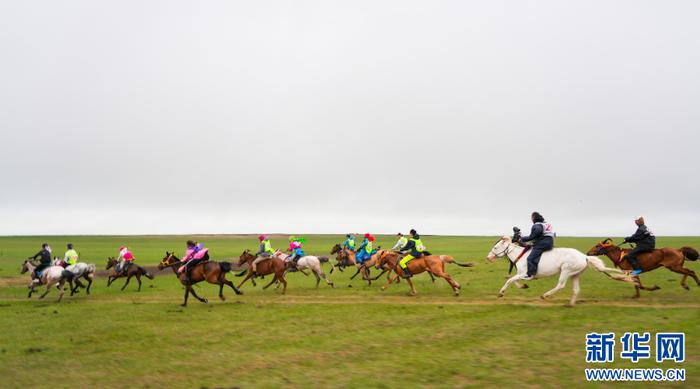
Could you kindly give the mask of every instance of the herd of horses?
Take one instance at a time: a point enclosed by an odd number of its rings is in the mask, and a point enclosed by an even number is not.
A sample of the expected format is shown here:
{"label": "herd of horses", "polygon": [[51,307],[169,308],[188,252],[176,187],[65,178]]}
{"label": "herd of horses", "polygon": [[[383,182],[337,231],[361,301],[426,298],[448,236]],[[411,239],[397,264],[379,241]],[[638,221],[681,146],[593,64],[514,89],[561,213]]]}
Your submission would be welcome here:
{"label": "herd of horses", "polygon": [[[219,299],[224,300],[223,288],[228,285],[237,295],[243,293],[240,289],[249,279],[254,285],[257,278],[272,277],[263,290],[275,284],[282,287],[281,294],[286,293],[287,285],[286,274],[298,271],[308,276],[307,269],[315,276],[317,289],[322,279],[331,287],[336,286],[323,271],[322,264],[329,261],[328,257],[308,255],[292,263],[287,255],[278,251],[268,259],[258,263],[253,273],[251,264],[258,257],[246,249],[239,257],[235,267],[243,270],[235,276],[245,277],[237,286],[225,277],[235,266],[230,262],[209,260],[193,266],[189,278],[177,270],[183,263],[175,254],[167,251],[158,265],[159,270],[171,269],[185,289],[184,301],[181,306],[186,306],[190,294],[202,303],[208,303],[208,298],[199,297],[192,285],[205,281],[219,286]],[[642,286],[639,276],[630,275],[631,265],[623,258],[630,250],[614,245],[610,238],[598,243],[585,254],[573,248],[556,248],[542,254],[535,279],[559,275],[559,281],[555,287],[540,297],[546,299],[565,287],[569,279],[572,283],[573,294],[567,306],[574,306],[580,292],[579,277],[589,267],[615,280],[632,284],[635,289],[635,298],[640,297],[640,289],[651,291],[661,289],[656,285],[649,287]],[[351,282],[358,275],[370,285],[388,272],[387,281],[381,288],[383,290],[405,277],[404,271],[398,264],[403,255],[395,251],[378,249],[369,259],[361,263],[356,260],[355,252],[336,243],[329,252],[336,260],[330,271],[353,268],[357,271],[350,278]],[[58,288],[60,301],[64,293],[64,284],[68,283],[72,295],[84,287],[88,295],[97,270],[94,264],[79,263],[65,268],[55,264],[44,271],[39,283],[47,288],[40,298],[44,298],[54,285]],[[684,267],[684,260],[696,261],[699,255],[696,250],[688,246],[680,248],[663,248],[637,256],[644,273],[662,267],[683,275],[680,286],[688,290],[687,278],[691,276],[700,287],[700,280],[693,271]],[[487,259],[492,262],[499,258],[506,258],[517,271],[514,276],[509,277],[497,295],[503,297],[507,288],[514,283],[520,288],[529,287],[521,281],[527,270],[527,264],[523,257],[527,248],[514,243],[507,235],[496,242],[487,255]],[[454,295],[460,295],[461,285],[445,271],[446,265],[453,264],[463,267],[470,267],[474,264],[457,262],[452,256],[431,254],[409,261],[407,267],[412,276],[427,272],[434,282],[436,278],[443,278],[452,288]],[[118,278],[127,278],[121,290],[125,289],[133,277],[137,280],[139,292],[142,284],[141,277],[154,278],[145,268],[131,262],[123,273],[116,270],[117,260],[108,257],[106,270],[112,270],[108,275],[108,287]],[[22,273],[35,270],[31,260],[25,260],[22,267]],[[601,254],[607,256],[616,267],[608,268],[600,258]],[[416,290],[411,276],[406,280],[410,289],[410,295],[416,295]],[[37,284],[33,282],[29,285],[29,298],[36,290]],[[372,278],[371,268],[377,269],[380,273]],[[80,281],[87,281],[87,287]]]}

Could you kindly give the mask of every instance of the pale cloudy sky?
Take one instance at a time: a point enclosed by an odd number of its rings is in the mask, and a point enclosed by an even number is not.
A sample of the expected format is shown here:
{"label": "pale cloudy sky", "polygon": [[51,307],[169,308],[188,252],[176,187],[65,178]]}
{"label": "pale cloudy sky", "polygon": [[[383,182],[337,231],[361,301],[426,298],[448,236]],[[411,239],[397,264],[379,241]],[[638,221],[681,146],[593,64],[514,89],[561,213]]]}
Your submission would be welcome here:
{"label": "pale cloudy sky", "polygon": [[0,3],[0,124],[3,150],[0,154],[0,234],[30,234],[330,232],[361,231],[392,233],[414,227],[426,234],[507,234],[513,225],[529,226],[529,212],[540,210],[562,235],[608,235],[632,233],[634,217],[642,213],[657,235],[698,234],[700,222],[698,169],[700,165],[700,2],[694,1],[195,1],[4,1]]}

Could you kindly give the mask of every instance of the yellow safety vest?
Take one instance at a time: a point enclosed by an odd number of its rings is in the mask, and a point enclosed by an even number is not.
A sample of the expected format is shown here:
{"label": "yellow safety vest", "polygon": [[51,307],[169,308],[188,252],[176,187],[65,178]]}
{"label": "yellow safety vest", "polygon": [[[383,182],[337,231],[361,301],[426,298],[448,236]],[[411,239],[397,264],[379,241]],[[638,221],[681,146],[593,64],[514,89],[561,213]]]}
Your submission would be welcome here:
{"label": "yellow safety vest", "polygon": [[399,240],[400,247],[398,248],[403,248],[408,242],[408,238],[407,238],[404,236],[402,236]]}
{"label": "yellow safety vest", "polygon": [[373,249],[373,243],[370,241],[368,241],[367,246],[366,244],[365,249],[367,253],[371,253]]}
{"label": "yellow safety vest", "polygon": [[265,240],[263,241],[264,247],[264,252],[272,254],[274,254],[275,250],[273,249],[271,245],[270,240]]}
{"label": "yellow safety vest", "polygon": [[69,250],[68,250],[65,255],[68,257],[68,261],[67,261],[69,265],[73,265],[77,263],[78,259],[78,255],[76,251],[73,249]]}
{"label": "yellow safety vest", "polygon": [[426,249],[421,239],[417,239],[411,238],[412,242],[413,240],[415,244],[415,248],[418,252],[422,252],[426,250]]}

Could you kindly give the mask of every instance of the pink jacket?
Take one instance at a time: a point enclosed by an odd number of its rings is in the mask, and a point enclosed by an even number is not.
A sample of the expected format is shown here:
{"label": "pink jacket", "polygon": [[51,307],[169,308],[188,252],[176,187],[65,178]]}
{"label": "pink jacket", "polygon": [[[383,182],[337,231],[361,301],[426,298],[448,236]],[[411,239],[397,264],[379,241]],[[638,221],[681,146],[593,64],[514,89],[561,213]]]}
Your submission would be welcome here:
{"label": "pink jacket", "polygon": [[208,251],[207,247],[200,250],[196,252],[194,248],[188,248],[184,256],[181,261],[183,262],[187,262],[193,259],[202,259],[204,256]]}
{"label": "pink jacket", "polygon": [[292,241],[291,243],[290,241],[289,250],[287,251],[294,251],[294,249],[299,248],[301,248],[302,244],[301,243],[296,241]]}

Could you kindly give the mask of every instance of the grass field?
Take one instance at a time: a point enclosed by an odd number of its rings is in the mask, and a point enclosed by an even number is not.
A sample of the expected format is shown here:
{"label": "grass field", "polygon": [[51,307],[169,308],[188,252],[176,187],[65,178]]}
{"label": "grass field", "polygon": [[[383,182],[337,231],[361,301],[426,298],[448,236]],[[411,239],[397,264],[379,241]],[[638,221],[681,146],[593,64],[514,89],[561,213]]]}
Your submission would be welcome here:
{"label": "grass field", "polygon": [[[54,290],[42,301],[26,298],[27,275],[18,275],[22,259],[35,253],[45,240],[61,255],[66,242],[73,242],[84,260],[104,269],[106,256],[115,255],[120,244],[128,244],[141,264],[155,265],[167,250],[183,251],[184,241],[190,237],[173,236],[79,237],[0,237],[0,387],[103,388],[142,387],[242,387],[358,387],[458,387],[506,385],[530,387],[597,386],[585,383],[585,333],[596,331],[615,331],[619,337],[626,331],[648,332],[681,331],[686,333],[686,361],[682,364],[645,360],[636,365],[620,359],[601,367],[684,367],[687,373],[686,383],[646,384],[651,386],[700,387],[700,288],[690,280],[690,292],[679,287],[680,275],[661,269],[642,276],[644,283],[661,285],[662,290],[642,293],[642,299],[632,300],[632,286],[610,280],[590,269],[582,277],[581,304],[572,309],[562,307],[571,295],[570,285],[548,302],[537,297],[556,283],[554,278],[531,282],[528,290],[510,289],[502,300],[495,297],[509,269],[504,261],[488,265],[484,259],[495,237],[423,237],[431,252],[454,255],[458,260],[475,262],[475,268],[448,267],[448,271],[462,284],[462,296],[454,297],[443,279],[432,284],[425,273],[416,277],[418,296],[409,298],[405,281],[383,292],[358,280],[348,288],[349,271],[332,273],[335,289],[322,285],[317,291],[314,279],[297,273],[288,275],[290,283],[287,295],[246,284],[242,297],[225,290],[228,301],[216,300],[217,286],[204,284],[196,291],[211,300],[208,306],[191,299],[188,308],[180,308],[184,291],[170,271],[156,274],[154,281],[146,280],[140,294],[133,283],[121,293],[122,279],[108,289],[105,278],[98,278],[89,297],[81,293],[56,304]],[[209,247],[214,259],[237,257],[244,248],[256,249],[255,236],[195,236]],[[313,254],[327,254],[333,243],[341,242],[342,236],[307,236],[306,251]],[[559,238],[556,245],[587,250],[598,240],[593,238]],[[700,238],[658,238],[659,246],[700,246]],[[395,237],[378,236],[379,245],[390,248]],[[282,248],[287,239],[273,235],[273,245]],[[700,273],[700,262],[686,262],[686,266]],[[623,388],[640,384],[618,383]],[[228,276],[237,283],[242,279]]]}

